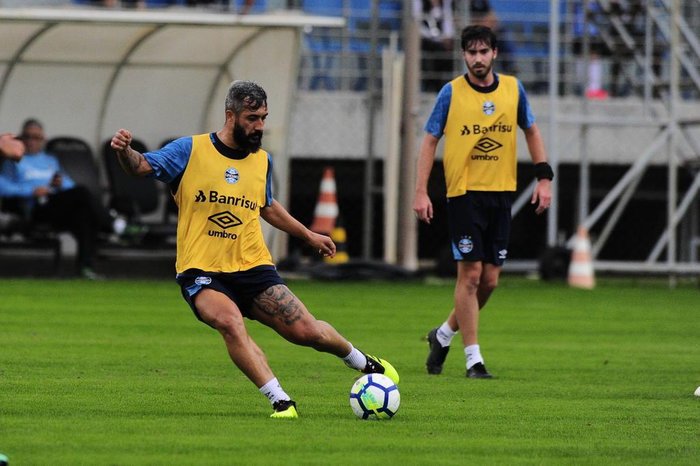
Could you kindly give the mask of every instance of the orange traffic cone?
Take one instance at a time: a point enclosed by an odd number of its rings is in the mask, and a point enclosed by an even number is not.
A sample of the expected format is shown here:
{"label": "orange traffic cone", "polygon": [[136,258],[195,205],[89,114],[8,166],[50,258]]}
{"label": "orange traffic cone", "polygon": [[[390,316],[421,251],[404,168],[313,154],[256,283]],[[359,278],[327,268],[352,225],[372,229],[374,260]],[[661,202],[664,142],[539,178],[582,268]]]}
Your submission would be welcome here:
{"label": "orange traffic cone", "polygon": [[336,185],[334,175],[334,170],[330,167],[326,167],[324,171],[320,186],[319,194],[317,204],[315,208],[313,221],[310,230],[323,234],[330,235],[335,227],[337,217],[339,212],[336,195]]}
{"label": "orange traffic cone", "polygon": [[572,255],[568,271],[568,284],[573,287],[587,289],[593,289],[595,285],[594,272],[591,253],[591,244],[586,227],[580,226],[574,239]]}

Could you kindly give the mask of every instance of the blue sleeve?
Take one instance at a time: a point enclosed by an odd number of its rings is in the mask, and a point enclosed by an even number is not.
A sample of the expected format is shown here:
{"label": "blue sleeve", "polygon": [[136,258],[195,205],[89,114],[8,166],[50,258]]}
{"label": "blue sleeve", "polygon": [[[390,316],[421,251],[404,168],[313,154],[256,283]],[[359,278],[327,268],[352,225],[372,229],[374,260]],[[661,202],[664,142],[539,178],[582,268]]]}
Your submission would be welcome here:
{"label": "blue sleeve", "polygon": [[3,160],[0,165],[0,197],[32,197],[33,186],[16,181],[16,168],[14,164],[19,163],[8,160]]}
{"label": "blue sleeve", "polygon": [[529,103],[526,92],[522,84],[518,79],[519,98],[518,105],[518,109],[517,122],[519,127],[524,130],[530,128],[535,122],[535,118]]}
{"label": "blue sleeve", "polygon": [[273,166],[271,154],[267,152],[268,162],[268,169],[266,177],[266,198],[265,207],[270,206],[273,201],[273,185],[272,187],[273,179],[272,175],[273,171]]}
{"label": "blue sleeve", "polygon": [[188,136],[174,140],[162,148],[156,151],[151,151],[143,154],[146,160],[154,170],[151,176],[166,183],[170,183],[182,174],[188,164],[191,153],[193,142],[192,137]]}
{"label": "blue sleeve", "polygon": [[432,111],[424,127],[425,132],[429,133],[438,139],[442,137],[446,123],[451,101],[452,89],[451,83],[448,83],[442,87],[438,94]]}

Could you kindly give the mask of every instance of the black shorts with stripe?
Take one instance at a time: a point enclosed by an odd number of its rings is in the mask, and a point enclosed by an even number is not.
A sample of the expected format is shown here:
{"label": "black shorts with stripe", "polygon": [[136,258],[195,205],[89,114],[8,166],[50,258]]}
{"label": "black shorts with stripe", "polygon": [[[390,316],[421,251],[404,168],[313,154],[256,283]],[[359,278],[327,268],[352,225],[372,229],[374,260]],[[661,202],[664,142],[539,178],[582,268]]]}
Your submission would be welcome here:
{"label": "black shorts with stripe", "polygon": [[495,192],[471,191],[464,195],[448,198],[447,206],[449,230],[452,251],[454,259],[458,261],[481,261],[502,266],[507,256],[511,224],[511,211],[513,192]]}
{"label": "black shorts with stripe", "polygon": [[239,308],[243,316],[252,319],[250,311],[254,298],[267,289],[274,285],[285,284],[273,265],[263,265],[244,271],[228,273],[212,272],[207,272],[197,269],[190,269],[177,275],[176,280],[180,286],[183,297],[190,306],[197,318],[202,321],[201,317],[194,304],[194,298],[203,288],[209,288],[221,292],[230,298]]}

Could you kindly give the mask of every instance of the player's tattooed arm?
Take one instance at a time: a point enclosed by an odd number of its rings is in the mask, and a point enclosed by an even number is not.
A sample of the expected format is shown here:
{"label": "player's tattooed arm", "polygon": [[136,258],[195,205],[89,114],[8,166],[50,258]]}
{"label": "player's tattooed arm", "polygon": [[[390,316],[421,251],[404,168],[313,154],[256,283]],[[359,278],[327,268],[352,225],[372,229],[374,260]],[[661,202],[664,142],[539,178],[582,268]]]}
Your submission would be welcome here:
{"label": "player's tattooed arm", "polygon": [[254,298],[253,302],[263,313],[280,320],[286,325],[292,325],[302,317],[303,312],[301,303],[297,297],[284,285],[276,285],[269,288]]}
{"label": "player's tattooed arm", "polygon": [[130,147],[133,137],[130,131],[122,129],[116,132],[111,141],[111,146],[115,151],[118,161],[125,172],[131,175],[144,176],[154,171],[152,167],[141,153]]}

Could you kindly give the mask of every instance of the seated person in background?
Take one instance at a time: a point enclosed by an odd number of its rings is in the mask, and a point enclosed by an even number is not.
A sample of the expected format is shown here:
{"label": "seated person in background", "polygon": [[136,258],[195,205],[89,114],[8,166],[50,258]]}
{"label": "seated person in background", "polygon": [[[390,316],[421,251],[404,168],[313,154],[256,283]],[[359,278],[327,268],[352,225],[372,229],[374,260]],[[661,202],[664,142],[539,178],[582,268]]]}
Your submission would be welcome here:
{"label": "seated person in background", "polygon": [[25,148],[21,140],[17,139],[15,135],[11,133],[2,133],[0,136],[0,157],[18,161],[24,154]]}
{"label": "seated person in background", "polygon": [[[24,155],[24,144],[11,133],[2,133],[0,136],[0,160],[5,159],[17,161]],[[16,215],[4,212],[0,212],[0,232],[12,227],[17,221]]]}
{"label": "seated person in background", "polygon": [[87,189],[77,185],[67,174],[62,171],[57,158],[43,151],[45,136],[42,124],[34,119],[29,119],[23,125],[20,137],[25,142],[26,152],[23,158],[17,162],[6,160],[0,161],[0,194],[26,221],[47,223],[57,230],[70,232],[76,240],[78,248],[76,262],[78,275],[91,280],[101,278],[93,271],[93,265],[99,232],[122,234],[126,227],[126,221],[111,215],[102,205],[100,199],[95,199]]}

